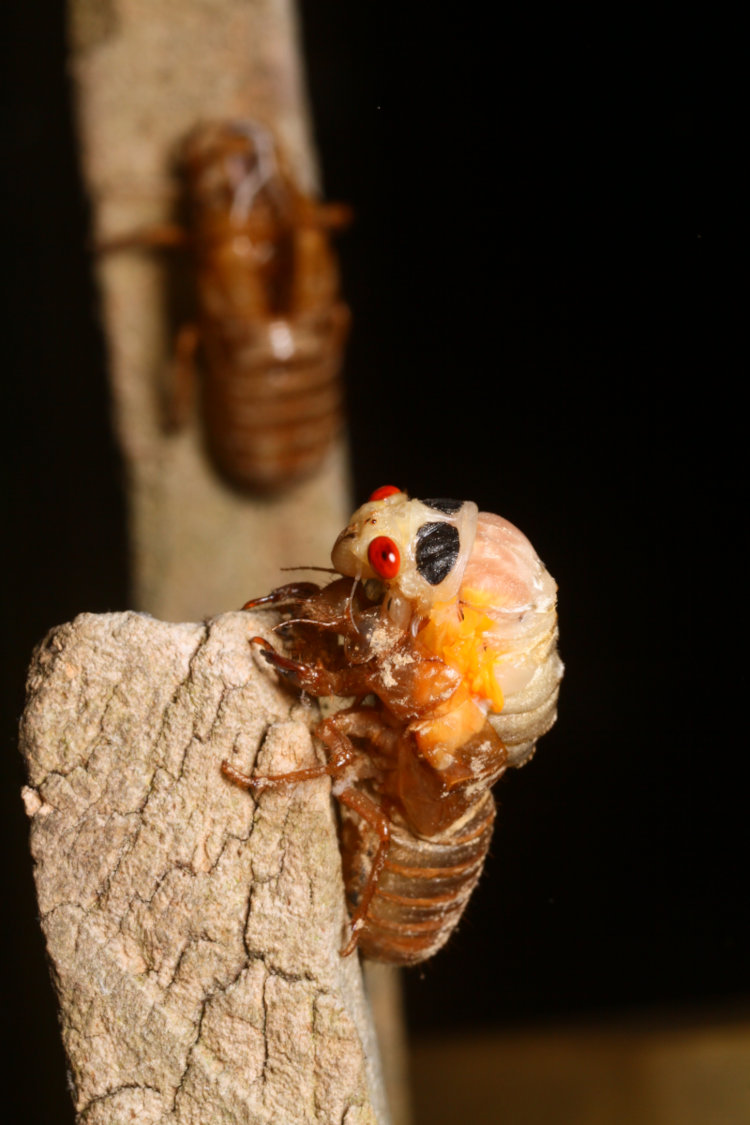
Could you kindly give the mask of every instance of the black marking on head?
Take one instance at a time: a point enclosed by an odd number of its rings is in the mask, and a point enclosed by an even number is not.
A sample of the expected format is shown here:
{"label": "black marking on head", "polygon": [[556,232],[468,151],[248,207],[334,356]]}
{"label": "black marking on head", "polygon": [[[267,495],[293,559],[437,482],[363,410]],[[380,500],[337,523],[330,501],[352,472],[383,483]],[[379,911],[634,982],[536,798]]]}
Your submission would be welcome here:
{"label": "black marking on head", "polygon": [[424,505],[449,515],[454,513],[460,509],[463,505],[465,501],[446,498],[432,498],[421,501]]}
{"label": "black marking on head", "polygon": [[418,572],[429,584],[434,586],[442,582],[448,575],[454,566],[459,554],[460,546],[458,529],[454,525],[444,522],[429,522],[420,526],[417,532],[416,563]]}

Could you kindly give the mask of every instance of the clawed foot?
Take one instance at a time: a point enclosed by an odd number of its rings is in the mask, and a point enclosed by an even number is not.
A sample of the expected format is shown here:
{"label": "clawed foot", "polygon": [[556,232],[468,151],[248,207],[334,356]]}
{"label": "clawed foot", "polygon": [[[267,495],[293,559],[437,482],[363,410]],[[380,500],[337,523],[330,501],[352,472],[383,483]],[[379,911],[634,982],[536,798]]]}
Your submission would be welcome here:
{"label": "clawed foot", "polygon": [[340,951],[340,956],[344,957],[352,954],[357,947],[359,939],[360,932],[364,925],[364,918],[355,915],[350,924],[350,937]]}
{"label": "clawed foot", "polygon": [[273,590],[269,594],[250,600],[242,606],[242,611],[251,610],[260,606],[267,607],[281,607],[287,605],[291,605],[301,602],[319,592],[320,588],[318,584],[309,582],[301,582],[297,583],[291,583]]}
{"label": "clawed foot", "polygon": [[282,676],[295,686],[301,689],[305,688],[305,680],[309,679],[314,670],[308,666],[280,653],[264,638],[256,636],[251,639],[250,643],[256,645],[260,648],[262,657]]}
{"label": "clawed foot", "polygon": [[262,657],[282,677],[295,688],[317,697],[322,695],[341,694],[334,674],[319,665],[314,665],[303,663],[279,652],[263,637],[252,637],[250,643],[260,647]]}

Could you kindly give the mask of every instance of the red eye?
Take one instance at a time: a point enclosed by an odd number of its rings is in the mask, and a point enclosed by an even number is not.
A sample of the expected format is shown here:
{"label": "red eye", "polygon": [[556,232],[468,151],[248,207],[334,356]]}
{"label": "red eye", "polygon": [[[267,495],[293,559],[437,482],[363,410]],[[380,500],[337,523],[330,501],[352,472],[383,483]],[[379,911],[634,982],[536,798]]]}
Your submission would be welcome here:
{"label": "red eye", "polygon": [[398,573],[400,565],[400,556],[398,548],[393,540],[385,536],[378,536],[371,541],[368,548],[368,558],[371,566],[382,579],[387,580],[393,579]]}
{"label": "red eye", "polygon": [[369,496],[369,502],[379,501],[399,492],[402,490],[395,486],[387,485],[378,488]]}

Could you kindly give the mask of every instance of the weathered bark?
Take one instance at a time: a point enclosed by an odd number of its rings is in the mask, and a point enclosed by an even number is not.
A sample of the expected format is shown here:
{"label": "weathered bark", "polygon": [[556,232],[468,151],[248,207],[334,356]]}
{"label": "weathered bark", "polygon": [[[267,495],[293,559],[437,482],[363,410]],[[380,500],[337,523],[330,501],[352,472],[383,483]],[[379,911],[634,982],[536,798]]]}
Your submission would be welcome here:
{"label": "weathered bark", "polygon": [[282,771],[315,759],[309,728],[315,711],[282,691],[248,649],[247,638],[268,623],[235,612],[202,624],[169,625],[141,614],[84,615],[52,632],[35,653],[21,735],[30,781],[25,791],[41,919],[51,959],[80,1125],[119,1123],[309,1123],[385,1123],[374,1044],[357,957],[339,957],[346,921],[334,815],[326,779],[267,792],[257,799],[229,784],[219,772],[223,757],[249,771],[257,754],[262,771]]}

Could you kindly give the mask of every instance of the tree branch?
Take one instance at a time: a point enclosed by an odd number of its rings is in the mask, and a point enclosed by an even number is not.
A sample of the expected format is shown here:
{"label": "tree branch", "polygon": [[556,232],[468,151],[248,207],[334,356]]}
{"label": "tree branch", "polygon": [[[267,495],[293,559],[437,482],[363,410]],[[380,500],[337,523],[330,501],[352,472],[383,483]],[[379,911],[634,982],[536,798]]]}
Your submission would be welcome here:
{"label": "tree branch", "polygon": [[265,793],[257,800],[226,782],[219,770],[223,757],[250,771],[257,754],[262,771],[277,772],[312,762],[316,756],[309,730],[316,712],[283,692],[247,646],[247,638],[268,624],[234,612],[202,624],[171,625],[135,613],[84,615],[52,632],[34,653],[21,741],[30,777],[24,796],[29,815],[38,901],[58,996],[78,1121],[90,1125],[129,1120],[152,1123],[385,1123],[387,1119],[358,961],[338,955],[347,926],[335,823],[326,779]]}
{"label": "tree branch", "polygon": [[[177,310],[172,300],[185,289],[186,258],[151,248],[95,256],[103,326],[107,337],[114,424],[126,471],[134,605],[166,620],[193,620],[243,602],[277,584],[280,567],[327,563],[331,546],[351,508],[345,441],[339,440],[316,475],[270,500],[240,493],[224,482],[206,453],[202,422],[196,411],[180,433],[166,434],[158,401],[173,359],[175,336],[190,308]],[[293,0],[87,0],[69,0],[72,75],[83,176],[91,204],[92,237],[94,244],[173,220],[181,183],[175,177],[175,161],[188,134],[201,122],[253,118],[273,128],[299,185],[307,193],[316,191],[317,174]]]}

